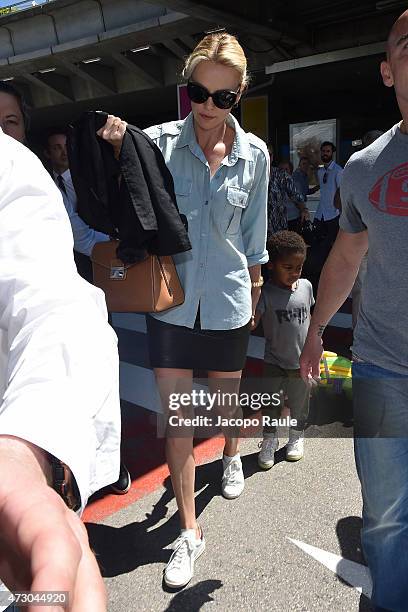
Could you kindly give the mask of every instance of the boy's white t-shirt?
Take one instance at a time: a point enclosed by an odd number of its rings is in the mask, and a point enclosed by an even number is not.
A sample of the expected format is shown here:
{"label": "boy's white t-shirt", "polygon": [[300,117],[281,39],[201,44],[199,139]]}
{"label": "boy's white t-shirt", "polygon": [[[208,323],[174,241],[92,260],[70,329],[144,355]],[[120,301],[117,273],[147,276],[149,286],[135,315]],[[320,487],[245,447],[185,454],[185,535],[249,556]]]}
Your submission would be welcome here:
{"label": "boy's white t-shirt", "polygon": [[306,279],[299,279],[298,284],[295,290],[278,287],[270,281],[263,286],[261,297],[256,310],[261,314],[264,333],[266,341],[264,358],[265,362],[276,365],[289,370],[299,369],[299,358],[305,342],[310,322],[310,310],[314,303],[312,284]]}

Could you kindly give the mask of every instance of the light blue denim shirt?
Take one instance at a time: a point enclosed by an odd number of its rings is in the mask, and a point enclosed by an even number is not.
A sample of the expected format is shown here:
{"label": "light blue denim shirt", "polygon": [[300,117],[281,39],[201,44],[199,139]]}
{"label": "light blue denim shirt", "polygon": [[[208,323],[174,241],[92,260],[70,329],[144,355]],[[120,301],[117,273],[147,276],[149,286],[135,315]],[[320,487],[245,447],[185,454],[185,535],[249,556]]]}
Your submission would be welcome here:
{"label": "light blue denim shirt", "polygon": [[247,325],[252,313],[250,276],[247,267],[268,262],[268,255],[266,249],[267,215],[267,199],[269,168],[269,158],[266,146],[258,137],[244,131],[232,115],[227,117],[236,134],[231,152],[211,178],[209,165],[196,139],[192,113],[186,119],[151,127],[145,130],[162,151],[167,165],[173,176],[179,210],[186,215],[192,250],[173,256],[185,294],[185,303],[163,313],[155,313],[155,317],[168,323],[193,328],[199,305],[201,329],[232,329]]}

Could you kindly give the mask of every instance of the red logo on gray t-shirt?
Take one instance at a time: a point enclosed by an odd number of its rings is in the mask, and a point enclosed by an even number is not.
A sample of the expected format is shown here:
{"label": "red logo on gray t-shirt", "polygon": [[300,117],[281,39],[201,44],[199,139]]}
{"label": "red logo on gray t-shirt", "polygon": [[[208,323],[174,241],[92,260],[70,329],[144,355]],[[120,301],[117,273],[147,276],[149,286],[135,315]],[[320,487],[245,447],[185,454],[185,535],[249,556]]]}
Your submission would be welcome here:
{"label": "red logo on gray t-shirt", "polygon": [[403,163],[385,174],[378,180],[369,194],[369,201],[379,210],[390,215],[401,216],[408,216],[408,163]]}

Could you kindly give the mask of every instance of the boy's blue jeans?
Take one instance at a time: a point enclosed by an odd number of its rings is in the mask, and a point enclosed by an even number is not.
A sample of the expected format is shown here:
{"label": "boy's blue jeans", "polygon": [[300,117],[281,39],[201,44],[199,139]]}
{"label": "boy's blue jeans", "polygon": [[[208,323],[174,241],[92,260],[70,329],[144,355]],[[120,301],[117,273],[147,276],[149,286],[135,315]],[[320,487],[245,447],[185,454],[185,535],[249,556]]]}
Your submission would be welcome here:
{"label": "boy's blue jeans", "polygon": [[363,506],[362,546],[373,580],[372,602],[376,607],[397,612],[406,612],[408,608],[408,376],[404,376],[364,362],[353,362],[353,395],[355,430],[355,459],[362,490]]}

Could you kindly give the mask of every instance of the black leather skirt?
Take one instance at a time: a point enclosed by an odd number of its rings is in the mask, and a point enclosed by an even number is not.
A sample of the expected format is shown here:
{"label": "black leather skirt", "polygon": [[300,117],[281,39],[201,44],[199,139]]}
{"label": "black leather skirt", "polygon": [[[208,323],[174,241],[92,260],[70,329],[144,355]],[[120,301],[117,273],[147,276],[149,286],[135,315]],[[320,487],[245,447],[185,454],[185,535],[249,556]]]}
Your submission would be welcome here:
{"label": "black leather skirt", "polygon": [[170,368],[212,371],[229,372],[242,370],[245,364],[250,331],[250,321],[243,327],[227,330],[201,330],[199,313],[193,329],[182,326],[170,324],[147,315],[146,318],[147,326],[149,351],[151,367],[156,368]]}

